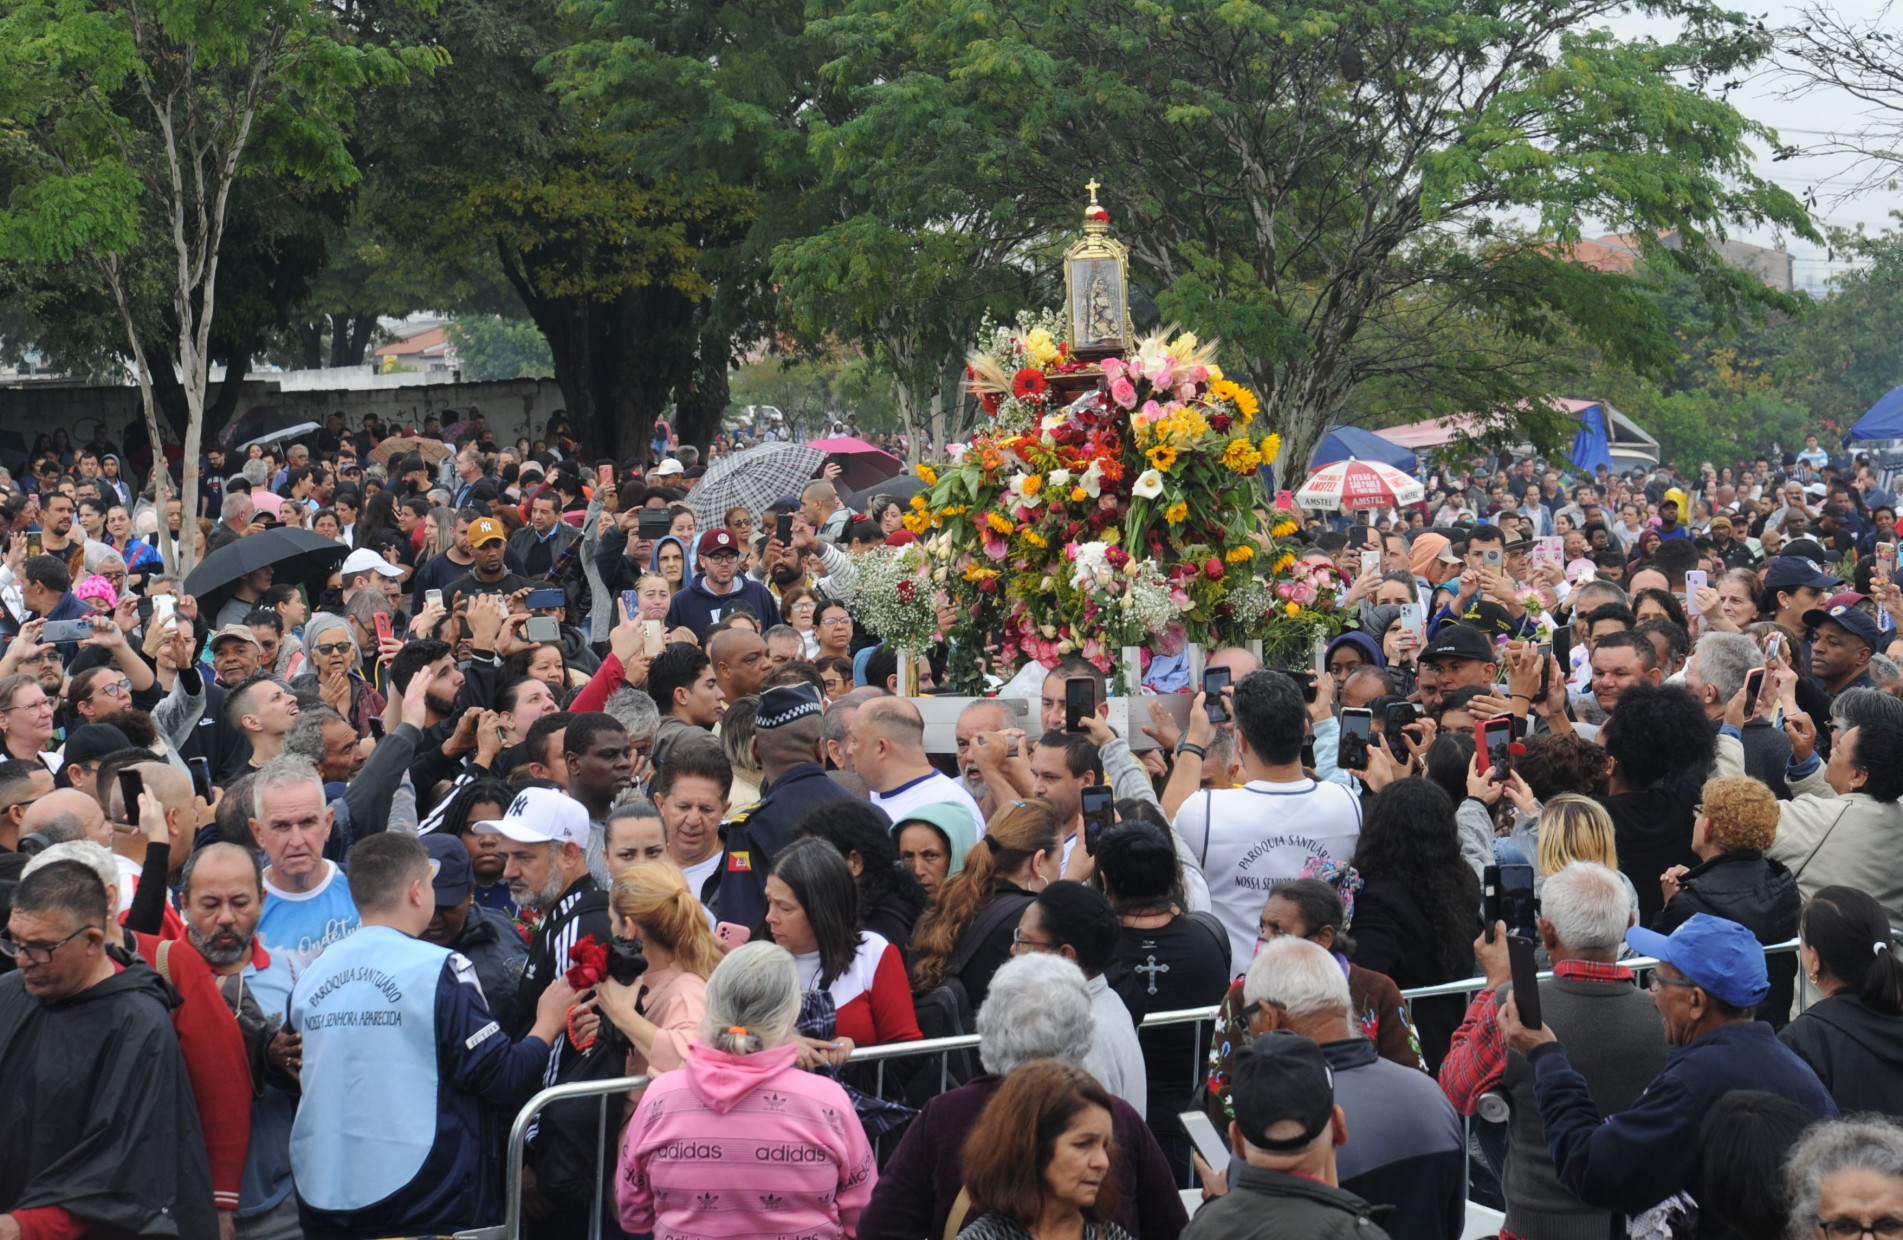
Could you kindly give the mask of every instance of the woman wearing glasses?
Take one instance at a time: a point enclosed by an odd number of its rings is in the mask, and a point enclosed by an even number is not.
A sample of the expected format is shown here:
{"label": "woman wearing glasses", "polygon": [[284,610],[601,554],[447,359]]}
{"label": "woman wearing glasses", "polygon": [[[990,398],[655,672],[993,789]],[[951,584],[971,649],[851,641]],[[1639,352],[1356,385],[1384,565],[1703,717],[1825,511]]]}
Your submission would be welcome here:
{"label": "woman wearing glasses", "polygon": [[825,600],[816,606],[814,616],[814,625],[818,640],[814,658],[841,657],[850,658],[853,629],[852,617],[846,604],[839,600]]}
{"label": "woman wearing glasses", "polygon": [[0,680],[0,748],[4,748],[7,759],[38,759],[57,773],[60,757],[47,751],[54,729],[55,702],[46,695],[36,677],[15,673]]}
{"label": "woman wearing glasses", "polygon": [[305,640],[311,670],[291,681],[292,691],[317,689],[327,703],[355,727],[361,735],[371,735],[369,720],[383,716],[386,704],[383,695],[375,690],[358,671],[360,660],[358,644],[349,621],[331,613],[318,613],[306,626]]}
{"label": "woman wearing glasses", "polygon": [[1903,1240],[1903,1129],[1893,1120],[1869,1116],[1814,1126],[1792,1151],[1785,1176],[1790,1202],[1790,1236],[1835,1240]]}

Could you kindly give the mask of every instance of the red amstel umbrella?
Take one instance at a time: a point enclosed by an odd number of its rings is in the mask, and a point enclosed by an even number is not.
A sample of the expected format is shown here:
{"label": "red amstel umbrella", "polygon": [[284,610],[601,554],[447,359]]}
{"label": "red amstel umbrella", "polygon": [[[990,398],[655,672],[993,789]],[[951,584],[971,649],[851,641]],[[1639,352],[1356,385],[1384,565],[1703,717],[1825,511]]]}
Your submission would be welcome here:
{"label": "red amstel umbrella", "polygon": [[1410,505],[1424,498],[1424,486],[1416,479],[1382,462],[1361,460],[1351,457],[1322,467],[1309,477],[1295,495],[1296,502],[1300,507],[1328,511],[1383,509]]}

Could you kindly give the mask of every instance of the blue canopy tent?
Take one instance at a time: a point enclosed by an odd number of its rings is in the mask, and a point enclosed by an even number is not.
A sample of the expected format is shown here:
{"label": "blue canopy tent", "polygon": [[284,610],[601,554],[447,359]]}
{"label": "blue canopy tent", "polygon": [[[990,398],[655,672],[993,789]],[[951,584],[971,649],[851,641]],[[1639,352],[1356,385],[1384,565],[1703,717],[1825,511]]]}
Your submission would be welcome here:
{"label": "blue canopy tent", "polygon": [[1861,440],[1883,440],[1903,438],[1903,386],[1899,386],[1887,392],[1856,422],[1845,437],[1845,444]]}
{"label": "blue canopy tent", "polygon": [[1591,475],[1602,464],[1609,470],[1614,468],[1610,452],[1610,444],[1604,405],[1594,403],[1581,412],[1581,429],[1575,437],[1569,453],[1570,459],[1579,470]]}
{"label": "blue canopy tent", "polygon": [[1353,457],[1358,460],[1377,461],[1412,474],[1418,465],[1414,451],[1359,427],[1338,426],[1331,429],[1319,443],[1309,463],[1309,473],[1322,466]]}

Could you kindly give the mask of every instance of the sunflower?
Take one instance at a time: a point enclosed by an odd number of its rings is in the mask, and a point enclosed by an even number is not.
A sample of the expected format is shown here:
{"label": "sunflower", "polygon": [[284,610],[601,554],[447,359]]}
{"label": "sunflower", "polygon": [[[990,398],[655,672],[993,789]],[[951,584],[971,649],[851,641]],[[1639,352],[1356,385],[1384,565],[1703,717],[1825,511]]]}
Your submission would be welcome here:
{"label": "sunflower", "polygon": [[1271,531],[1274,537],[1282,538],[1287,537],[1295,533],[1299,526],[1293,521],[1284,521],[1276,523]]}
{"label": "sunflower", "polygon": [[1243,476],[1253,475],[1262,464],[1262,458],[1247,438],[1238,438],[1230,441],[1222,456],[1222,464],[1234,473]]}
{"label": "sunflower", "polygon": [[1273,464],[1279,455],[1281,444],[1279,435],[1271,434],[1262,440],[1259,449],[1263,465]]}
{"label": "sunflower", "polygon": [[928,464],[921,463],[916,466],[916,474],[926,486],[936,485],[938,478],[936,470]]}
{"label": "sunflower", "polygon": [[1161,472],[1168,472],[1176,461],[1179,453],[1176,448],[1166,445],[1159,445],[1150,449],[1147,454],[1149,461],[1154,468]]}
{"label": "sunflower", "polygon": [[1255,553],[1252,547],[1245,544],[1241,544],[1229,550],[1226,555],[1226,561],[1231,564],[1244,563],[1254,558]]}
{"label": "sunflower", "polygon": [[1001,535],[1009,535],[1015,528],[1012,522],[1000,513],[993,511],[986,514],[986,521],[990,528]]}
{"label": "sunflower", "polygon": [[1033,547],[1041,549],[1048,547],[1048,540],[1041,534],[1034,530],[1025,529],[1022,534],[1024,542]]}
{"label": "sunflower", "polygon": [[1259,400],[1253,392],[1232,381],[1218,377],[1210,385],[1209,394],[1214,400],[1227,403],[1234,407],[1240,420],[1245,424],[1250,423],[1259,411]]}
{"label": "sunflower", "polygon": [[1180,524],[1185,520],[1188,514],[1188,505],[1184,502],[1180,501],[1166,508],[1165,517],[1170,524]]}

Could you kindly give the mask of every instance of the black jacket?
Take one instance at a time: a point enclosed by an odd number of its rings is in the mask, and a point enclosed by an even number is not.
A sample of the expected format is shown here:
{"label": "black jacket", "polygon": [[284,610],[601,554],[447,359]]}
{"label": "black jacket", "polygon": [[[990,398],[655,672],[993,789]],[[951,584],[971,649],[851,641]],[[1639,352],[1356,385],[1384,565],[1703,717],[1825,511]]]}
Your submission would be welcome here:
{"label": "black jacket", "polygon": [[1846,1115],[1854,1111],[1872,1111],[1903,1118],[1903,1016],[1885,1014],[1870,1007],[1854,994],[1845,991],[1817,1002],[1789,1023],[1778,1037],[1812,1067]]}
{"label": "black jacket", "polygon": [[1387,1233],[1378,1225],[1390,1208],[1372,1205],[1348,1191],[1311,1179],[1261,1167],[1243,1165],[1234,1188],[1200,1208],[1182,1234],[1182,1240],[1387,1240]]}
{"label": "black jacket", "polygon": [[[1803,904],[1793,875],[1782,863],[1755,850],[1737,850],[1706,860],[1679,877],[1679,892],[1649,923],[1652,930],[1668,935],[1696,913],[1707,913],[1746,926],[1764,946],[1785,942],[1796,937]],[[1767,956],[1770,990],[1758,1010],[1758,1017],[1780,1030],[1789,1019],[1797,961],[1794,953],[1785,952]]]}
{"label": "black jacket", "polygon": [[[1477,907],[1462,941],[1466,965],[1456,971],[1446,968],[1442,942],[1408,882],[1389,877],[1369,879],[1356,902],[1354,926],[1355,951],[1350,958],[1354,965],[1387,975],[1402,989],[1437,984],[1472,975],[1470,943],[1481,931]],[[1436,1072],[1465,1013],[1466,996],[1453,995],[1420,1000],[1409,1005],[1429,1072]]]}
{"label": "black jacket", "polygon": [[205,1146],[182,1053],[169,1014],[178,996],[149,966],[120,954],[124,970],[56,1004],[27,995],[19,972],[0,977],[0,1102],[0,1131],[8,1134],[8,1154],[0,1160],[0,1212],[54,1206],[66,1209],[93,1236],[171,1235],[187,1240],[215,1240],[218,1231]]}
{"label": "black jacket", "polygon": [[1632,882],[1639,896],[1639,923],[1651,925],[1663,906],[1658,876],[1674,865],[1696,866],[1701,861],[1690,846],[1694,817],[1691,803],[1660,786],[1642,791],[1603,796],[1599,799],[1613,822],[1619,867]]}

